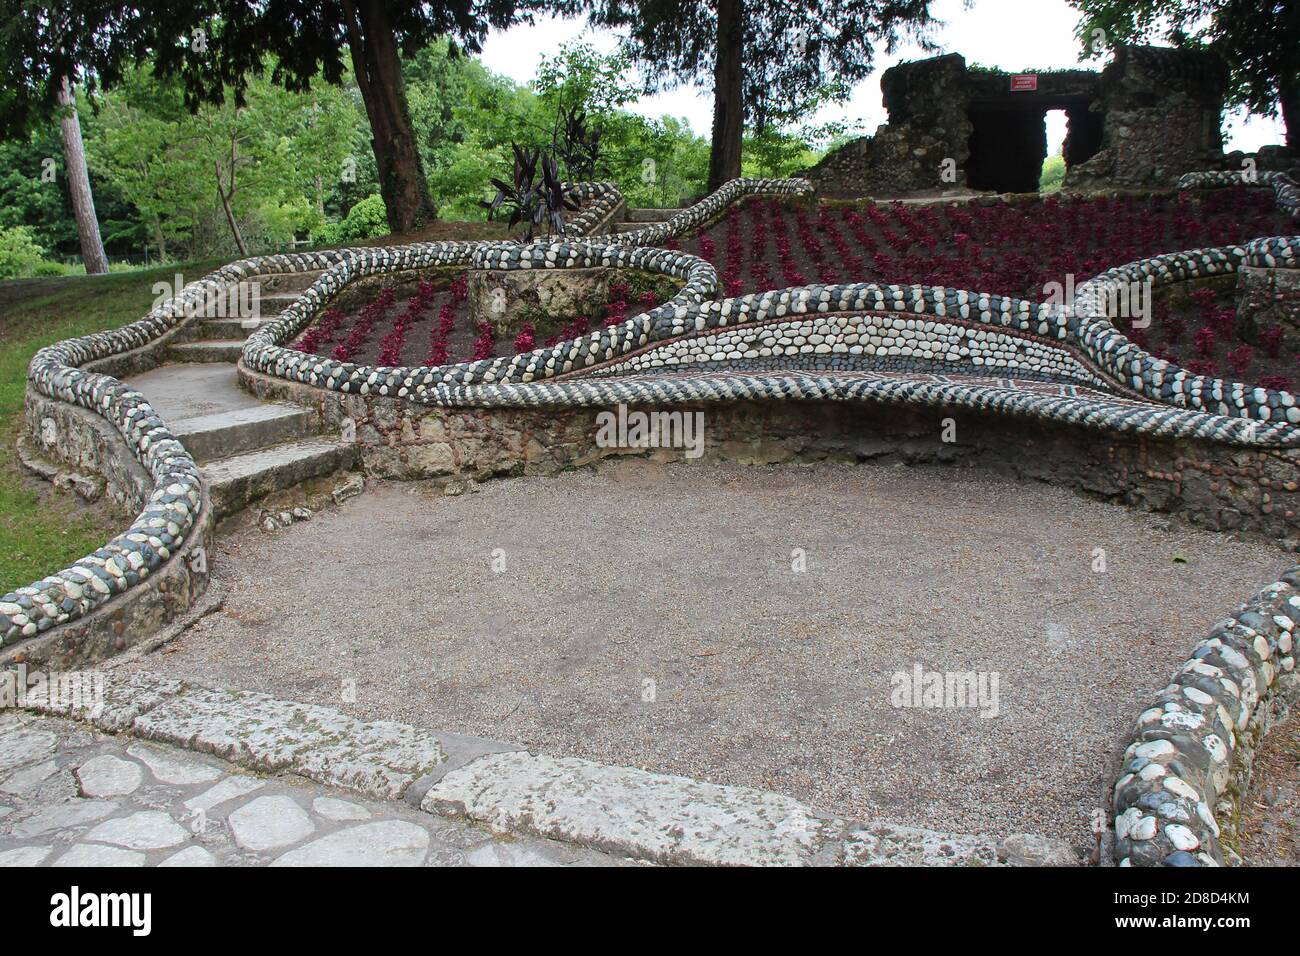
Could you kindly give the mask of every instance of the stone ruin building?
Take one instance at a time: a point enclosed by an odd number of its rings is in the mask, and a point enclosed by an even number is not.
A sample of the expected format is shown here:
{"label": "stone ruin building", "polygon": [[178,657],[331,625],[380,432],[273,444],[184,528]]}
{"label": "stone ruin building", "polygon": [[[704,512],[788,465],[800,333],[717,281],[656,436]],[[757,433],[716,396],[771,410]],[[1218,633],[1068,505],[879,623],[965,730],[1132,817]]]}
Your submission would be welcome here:
{"label": "stone ruin building", "polygon": [[1224,157],[1220,124],[1228,75],[1218,58],[1205,52],[1125,45],[1101,72],[1080,69],[1013,74],[969,66],[958,53],[901,64],[884,72],[881,83],[889,121],[874,133],[831,151],[808,175],[821,195],[840,196],[929,194],[960,188],[1012,193],[1037,191],[1047,147],[1044,115],[1051,110],[1064,110],[1069,125],[1063,152],[1067,168],[1065,188],[1131,188],[1172,187],[1184,172],[1240,166],[1240,157]]}

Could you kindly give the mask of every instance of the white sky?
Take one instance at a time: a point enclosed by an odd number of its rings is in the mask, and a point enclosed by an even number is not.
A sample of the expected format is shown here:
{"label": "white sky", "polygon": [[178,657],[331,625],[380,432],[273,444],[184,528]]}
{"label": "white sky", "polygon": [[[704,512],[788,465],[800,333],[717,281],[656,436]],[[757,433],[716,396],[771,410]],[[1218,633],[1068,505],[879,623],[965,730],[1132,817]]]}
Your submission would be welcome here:
{"label": "white sky", "polygon": [[[1063,0],[976,0],[968,10],[961,0],[934,0],[932,11],[944,24],[933,36],[944,52],[961,52],[967,61],[1012,72],[1080,66],[1099,70],[1105,60],[1080,61],[1081,47],[1073,34],[1080,15]],[[563,44],[580,38],[606,53],[616,49],[618,38],[613,32],[587,30],[583,19],[569,20],[539,17],[535,26],[518,26],[505,31],[493,31],[485,42],[481,60],[491,70],[525,84],[533,79],[543,49],[550,56]],[[862,133],[872,133],[886,118],[880,91],[880,73],[896,63],[926,55],[911,45],[892,56],[879,55],[875,72],[855,87],[849,102],[818,111],[811,119],[818,123],[835,120],[860,121]],[[667,93],[646,97],[629,107],[634,112],[654,118],[666,114],[686,118],[696,132],[708,136],[713,112],[709,94],[687,85]],[[1224,123],[1225,149],[1251,151],[1264,144],[1285,142],[1281,121],[1228,113]],[[1063,113],[1048,113],[1049,153],[1058,150],[1066,130]]]}

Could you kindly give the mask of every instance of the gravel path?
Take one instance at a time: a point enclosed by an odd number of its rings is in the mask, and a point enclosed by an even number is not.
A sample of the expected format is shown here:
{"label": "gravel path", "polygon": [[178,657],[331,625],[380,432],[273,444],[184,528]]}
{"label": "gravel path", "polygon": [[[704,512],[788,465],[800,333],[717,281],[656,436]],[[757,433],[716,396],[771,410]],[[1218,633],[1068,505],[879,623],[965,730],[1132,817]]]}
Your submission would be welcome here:
{"label": "gravel path", "polygon": [[[1040,832],[1090,848],[1089,826],[1121,734],[1209,626],[1291,563],[1277,548],[1168,526],[1164,519],[1086,500],[1064,490],[942,469],[829,466],[775,469],[635,460],[589,472],[492,482],[473,495],[443,497],[424,485],[373,484],[364,496],[272,536],[244,529],[221,540],[213,571],[229,590],[223,607],[142,665],[152,670],[341,707],[348,712],[526,744],[537,750],[774,789],[830,811],[965,832]],[[985,718],[976,709],[895,708],[892,677],[917,665],[928,671],[997,673],[998,716]],[[807,571],[792,571],[792,550],[805,550]],[[1097,548],[1105,549],[1106,572],[1092,570]],[[493,572],[494,548],[506,569]]]}

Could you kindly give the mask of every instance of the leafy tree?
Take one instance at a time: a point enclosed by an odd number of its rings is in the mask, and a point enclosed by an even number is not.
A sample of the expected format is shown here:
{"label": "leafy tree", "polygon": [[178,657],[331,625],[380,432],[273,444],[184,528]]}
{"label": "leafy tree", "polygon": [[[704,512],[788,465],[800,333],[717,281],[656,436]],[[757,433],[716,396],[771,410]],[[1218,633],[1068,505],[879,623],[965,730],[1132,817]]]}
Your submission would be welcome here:
{"label": "leafy tree", "polygon": [[1160,37],[1180,47],[1207,48],[1221,55],[1230,71],[1229,102],[1264,116],[1283,116],[1288,147],[1300,150],[1300,0],[1070,0],[1085,15],[1077,30],[1088,51]]}
{"label": "leafy tree", "polygon": [[250,79],[271,63],[271,81],[291,91],[307,91],[317,77],[336,85],[344,82],[346,52],[369,120],[377,173],[393,231],[411,232],[437,216],[430,198],[406,100],[400,55],[414,53],[441,35],[451,35],[469,51],[477,51],[489,27],[506,25],[515,19],[516,0],[454,0],[433,4],[404,4],[379,0],[200,0],[156,7],[143,14],[136,5],[95,0],[70,0],[56,8],[26,0],[0,0],[0,89],[0,135],[26,129],[36,117],[54,112],[60,79],[81,67],[92,86],[113,87],[133,65],[151,62],[158,77],[180,77],[188,107],[224,102],[228,89],[238,107],[244,103]]}
{"label": "leafy tree", "polygon": [[110,270],[103,244],[85,157],[84,143],[70,72],[62,77],[57,95],[66,174],[72,208],[77,227],[86,274],[105,274]]}
{"label": "leafy tree", "polygon": [[926,31],[935,22],[929,13],[929,0],[721,0],[709,5],[679,0],[598,0],[589,4],[574,0],[564,5],[568,13],[587,9],[591,23],[627,32],[624,49],[647,74],[651,91],[691,81],[713,89],[714,112],[708,184],[710,190],[741,174],[742,135],[746,121],[756,130],[803,115],[819,101],[844,97],[852,84],[870,74],[878,45],[891,53],[905,36],[930,49]]}
{"label": "leafy tree", "polygon": [[489,179],[511,163],[511,142],[519,141],[535,147],[544,146],[550,125],[534,95],[527,89],[488,71],[475,58],[454,54],[446,41],[433,44],[406,60],[404,68],[413,122],[433,198],[451,217],[482,218],[485,212],[479,204]]}
{"label": "leafy tree", "polygon": [[1065,157],[1058,153],[1047,158],[1043,164],[1039,186],[1040,192],[1053,192],[1058,191],[1062,188],[1066,171]]}
{"label": "leafy tree", "polygon": [[589,44],[580,42],[563,45],[555,56],[543,58],[539,64],[533,87],[544,108],[557,118],[566,111],[575,109],[593,116],[598,121],[638,99],[638,89],[628,78],[633,65],[630,55],[625,50],[608,55],[602,54]]}
{"label": "leafy tree", "polygon": [[191,253],[214,250],[199,248],[206,225],[218,211],[239,253],[248,254],[250,228],[267,244],[280,244],[322,223],[326,184],[341,173],[360,119],[343,92],[329,87],[304,93],[290,93],[264,79],[254,79],[246,89],[244,103],[200,104],[194,113],[186,107],[177,80],[157,80],[145,69],[133,69],[124,74],[112,91],[100,97],[99,112],[89,120],[91,165],[96,171],[118,185],[140,211],[163,258],[167,258],[169,246],[185,240]]}

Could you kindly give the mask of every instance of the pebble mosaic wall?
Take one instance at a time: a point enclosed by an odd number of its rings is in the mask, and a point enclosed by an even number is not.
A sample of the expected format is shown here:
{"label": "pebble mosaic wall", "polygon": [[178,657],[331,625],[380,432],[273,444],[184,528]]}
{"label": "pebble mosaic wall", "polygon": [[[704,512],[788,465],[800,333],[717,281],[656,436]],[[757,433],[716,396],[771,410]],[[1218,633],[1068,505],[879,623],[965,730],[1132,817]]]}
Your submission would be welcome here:
{"label": "pebble mosaic wall", "polygon": [[[747,194],[806,195],[812,187],[803,180],[737,180],[670,220],[600,242],[574,239],[528,245],[500,242],[433,243],[257,257],[230,264],[186,288],[175,300],[128,327],[57,344],[38,353],[29,371],[32,386],[43,394],[89,408],[112,419],[157,483],[155,498],[127,532],[73,567],[0,599],[0,638],[8,644],[87,613],[156,569],[190,527],[199,496],[197,467],[140,394],[112,378],[79,370],[86,362],[146,346],[183,322],[185,302],[206,295],[209,289],[267,274],[324,270],[322,277],[275,321],[248,339],[243,362],[254,371],[322,388],[393,396],[437,405],[538,406],[625,400],[648,402],[747,398],[876,400],[991,408],[1114,429],[1200,437],[1245,444],[1290,445],[1300,440],[1294,396],[1191,374],[1145,353],[1115,329],[1089,298],[1103,283],[1146,278],[1162,283],[1234,271],[1242,264],[1295,267],[1300,251],[1298,238],[1264,238],[1241,247],[1170,254],[1121,267],[1081,286],[1072,307],[1054,307],[1006,297],[934,287],[864,284],[803,287],[717,301],[718,277],[710,264],[688,254],[645,246],[705,225]],[[607,266],[665,273],[686,281],[678,295],[655,309],[572,341],[518,355],[437,368],[375,368],[313,356],[282,347],[349,282],[359,277],[438,266],[529,269]],[[1099,395],[1053,400],[1019,390],[1000,393],[986,385],[827,377],[740,366],[730,375],[692,378],[643,376],[618,384],[616,363],[650,346],[729,326],[777,321],[800,315],[836,316],[891,312],[985,326],[1062,341],[1074,354],[1053,366],[1040,342],[1016,359],[1000,339],[978,338],[961,358],[977,369],[985,362],[1031,379],[1046,372],[1117,393],[1114,401]],[[584,205],[570,229],[577,234],[603,220],[623,201],[615,185],[596,183],[575,187]],[[703,344],[676,344],[650,358],[681,368],[704,357]],[[1259,173],[1259,184],[1272,187],[1280,203],[1297,213],[1295,185],[1282,173]],[[885,369],[927,359],[913,344],[885,344]],[[1237,173],[1203,173],[1183,177],[1183,188],[1237,184]],[[597,374],[586,382],[543,383],[584,369]],[[816,364],[818,341],[790,342]],[[1150,401],[1145,405],[1120,400],[1131,392]],[[621,371],[644,371],[635,362]]]}
{"label": "pebble mosaic wall", "polygon": [[1300,571],[1297,567],[1266,588],[1202,640],[1170,684],[1161,690],[1150,707],[1141,713],[1114,790],[1115,858],[1119,865],[1222,866],[1221,821],[1233,820],[1241,796],[1243,767],[1247,767],[1256,741],[1272,715],[1270,700],[1284,682],[1295,686],[1295,629],[1300,618]]}
{"label": "pebble mosaic wall", "polygon": [[[525,246],[505,243],[448,243],[359,251],[329,270],[280,320],[256,332],[245,347],[244,362],[252,370],[318,387],[362,394],[374,392],[430,404],[484,405],[565,403],[574,400],[575,390],[543,388],[540,381],[585,370],[606,374],[600,367],[663,340],[725,327],[765,322],[790,315],[890,312],[990,326],[1066,344],[1089,366],[1089,380],[1150,401],[1140,427],[1243,444],[1284,445],[1300,443],[1300,408],[1291,394],[1199,376],[1150,355],[1122,335],[1107,319],[1100,295],[1110,284],[1148,279],[1158,284],[1232,272],[1243,264],[1292,266],[1300,255],[1300,239],[1272,237],[1239,247],[1172,254],[1129,264],[1080,285],[1073,306],[1055,306],[1009,297],[936,287],[865,283],[778,290],[717,301],[717,274],[707,262],[681,252],[574,240]],[[360,276],[466,261],[474,268],[521,269],[609,266],[665,273],[688,280],[679,295],[655,309],[574,340],[519,355],[439,367],[374,367],[345,363],[280,347],[300,331],[342,286]],[[1131,410],[1112,417],[1101,407],[1062,420],[1126,429],[1135,427]],[[820,398],[841,390],[832,382],[795,390],[774,380],[766,392],[771,398]],[[662,387],[641,382],[636,399],[649,402],[681,399],[683,383]],[[691,400],[724,400],[742,395],[728,391],[725,381],[685,394]],[[972,367],[998,356],[987,338],[961,358]],[[980,395],[962,396],[957,386],[957,404],[980,403]],[[799,351],[816,355],[816,343],[804,342]],[[753,397],[754,382],[744,382],[745,397]],[[871,400],[871,392],[853,391],[853,397]]]}

